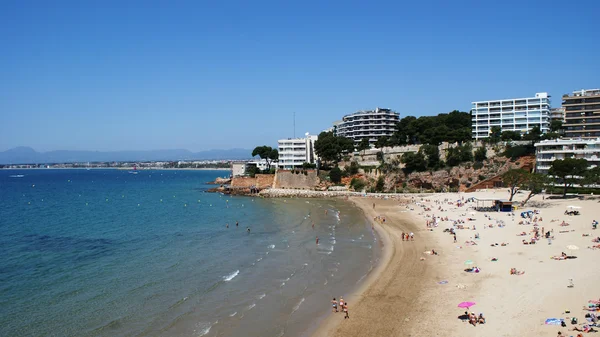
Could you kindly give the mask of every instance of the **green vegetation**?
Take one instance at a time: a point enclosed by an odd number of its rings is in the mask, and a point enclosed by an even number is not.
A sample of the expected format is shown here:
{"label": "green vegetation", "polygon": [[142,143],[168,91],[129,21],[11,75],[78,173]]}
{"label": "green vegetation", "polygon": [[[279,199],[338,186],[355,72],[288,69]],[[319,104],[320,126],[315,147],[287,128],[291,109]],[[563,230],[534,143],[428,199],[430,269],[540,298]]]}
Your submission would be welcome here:
{"label": "green vegetation", "polygon": [[507,144],[506,148],[502,155],[505,157],[509,158],[514,161],[515,160],[521,157],[535,154],[535,148],[532,144],[526,145],[519,145],[515,146],[511,144]]}
{"label": "green vegetation", "polygon": [[357,147],[357,151],[362,151],[364,156],[365,151],[369,149],[370,148],[370,144],[368,138],[362,138]]}
{"label": "green vegetation", "polygon": [[378,192],[383,192],[384,190],[385,180],[383,175],[382,175],[378,177],[375,187],[375,190]]}
{"label": "green vegetation", "polygon": [[420,151],[418,152],[407,152],[402,155],[401,161],[405,166],[404,170],[407,175],[415,171],[420,172],[425,171],[427,167],[427,163],[424,154]]}
{"label": "green vegetation", "polygon": [[440,114],[437,116],[422,116],[417,118],[413,116],[408,116],[401,119],[397,125],[397,129],[389,141],[391,145],[427,144],[438,145],[443,142],[456,143],[454,142],[462,143],[471,140],[471,117],[470,113],[455,110],[447,114]]}
{"label": "green vegetation", "polygon": [[497,126],[495,126],[491,128],[491,132],[488,138],[488,142],[491,144],[497,144],[501,139],[502,132],[501,127]]}
{"label": "green vegetation", "polygon": [[366,184],[366,183],[363,179],[357,178],[353,178],[350,183],[350,185],[354,190],[355,191],[361,191],[365,188]]}
{"label": "green vegetation", "polygon": [[258,174],[260,173],[260,169],[258,167],[254,166],[247,166],[246,171],[245,173],[251,177],[254,178],[256,174]]}
{"label": "green vegetation", "polygon": [[542,192],[542,190],[548,185],[548,180],[547,176],[537,173],[531,173],[527,172],[524,182],[521,184],[521,188],[530,191],[528,195],[524,201],[522,201],[521,205],[525,205],[532,197]]}
{"label": "green vegetation", "polygon": [[344,176],[351,176],[359,173],[359,168],[360,168],[357,162],[355,161],[353,161],[349,164],[351,165],[347,165],[344,170]]}
{"label": "green vegetation", "polygon": [[342,175],[342,171],[337,166],[330,170],[329,175],[330,181],[336,184],[337,184],[341,182]]}
{"label": "green vegetation", "polygon": [[265,160],[267,165],[266,171],[270,171],[272,161],[277,161],[279,156],[278,151],[277,149],[273,149],[273,148],[269,146],[263,145],[264,146],[259,146],[254,149],[252,153],[252,157],[254,157],[258,155],[261,159]]}
{"label": "green vegetation", "polygon": [[343,154],[351,152],[354,150],[354,144],[352,140],[344,137],[334,136],[332,132],[321,132],[319,135],[317,140],[314,145],[315,151],[320,158],[324,161],[332,163],[336,163],[340,161],[343,155]]}
{"label": "green vegetation", "polygon": [[501,140],[506,141],[518,141],[522,139],[521,133],[518,131],[503,131],[501,134]]}
{"label": "green vegetation", "polygon": [[315,164],[304,162],[302,165],[302,169],[305,170],[314,169],[316,168],[316,164]]}
{"label": "green vegetation", "polygon": [[551,132],[558,132],[562,129],[563,123],[562,121],[556,119],[551,121],[550,128]]}
{"label": "green vegetation", "polygon": [[502,174],[502,180],[505,186],[509,187],[509,191],[510,195],[509,201],[512,201],[513,197],[517,193],[519,188],[523,185],[527,178],[528,172],[522,169],[512,169]]}
{"label": "green vegetation", "polygon": [[484,144],[483,146],[477,149],[474,154],[474,160],[478,162],[482,162],[487,159],[487,149]]}
{"label": "green vegetation", "polygon": [[426,163],[427,169],[432,170],[436,170],[443,167],[443,164],[440,159],[440,154],[438,146],[426,144],[421,146],[419,150],[426,158]]}
{"label": "green vegetation", "polygon": [[565,197],[567,192],[568,188],[573,186],[574,183],[578,181],[584,177],[587,169],[588,163],[585,159],[567,158],[563,160],[554,160],[552,163],[548,173],[558,179],[563,185],[563,197]]}
{"label": "green vegetation", "polygon": [[450,167],[458,166],[462,163],[473,161],[473,157],[472,146],[470,143],[466,143],[460,146],[449,148],[446,155],[446,165]]}

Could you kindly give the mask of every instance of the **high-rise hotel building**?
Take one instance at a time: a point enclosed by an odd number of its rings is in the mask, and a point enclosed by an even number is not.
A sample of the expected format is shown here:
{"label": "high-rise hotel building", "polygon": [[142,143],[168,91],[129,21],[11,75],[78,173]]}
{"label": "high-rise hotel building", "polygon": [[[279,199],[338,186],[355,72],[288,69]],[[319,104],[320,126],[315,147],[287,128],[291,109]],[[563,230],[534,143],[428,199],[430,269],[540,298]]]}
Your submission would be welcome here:
{"label": "high-rise hotel building", "polygon": [[563,126],[565,130],[565,137],[576,138],[596,138],[600,137],[600,89],[589,89],[587,90],[574,91],[572,95],[563,95],[562,100],[562,105],[565,110],[565,122]]}
{"label": "high-rise hotel building", "polygon": [[375,110],[361,111],[344,116],[341,121],[335,123],[335,133],[339,136],[346,137],[352,139],[355,143],[359,143],[362,138],[367,138],[372,146],[381,137],[386,136],[391,137],[396,129],[396,125],[399,121],[399,113],[395,112],[390,109],[376,108]]}
{"label": "high-rise hotel building", "polygon": [[517,131],[524,135],[534,127],[538,125],[543,134],[550,130],[550,96],[546,92],[541,93],[536,93],[534,97],[496,100],[472,102],[472,138],[476,140],[489,137],[492,128],[496,126],[500,127],[502,131]]}

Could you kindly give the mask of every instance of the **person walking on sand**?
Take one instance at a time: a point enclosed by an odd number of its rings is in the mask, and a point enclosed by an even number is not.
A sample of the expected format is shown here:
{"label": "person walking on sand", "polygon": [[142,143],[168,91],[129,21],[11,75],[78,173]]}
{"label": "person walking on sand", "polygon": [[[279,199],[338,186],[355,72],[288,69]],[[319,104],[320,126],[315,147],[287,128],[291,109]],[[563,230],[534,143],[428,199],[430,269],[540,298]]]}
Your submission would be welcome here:
{"label": "person walking on sand", "polygon": [[405,234],[406,233],[402,232],[402,241],[405,241]]}
{"label": "person walking on sand", "polygon": [[411,231],[410,236],[411,241],[414,241],[414,233],[412,232]]}
{"label": "person walking on sand", "polygon": [[455,233],[454,235],[454,243],[458,242],[457,241],[457,238]]}
{"label": "person walking on sand", "polygon": [[348,308],[348,304],[349,303],[345,302],[343,307],[343,311],[345,314],[345,315],[344,319],[349,318]]}
{"label": "person walking on sand", "polygon": [[338,312],[338,307],[337,303],[336,298],[333,298],[332,302],[331,300],[332,306],[332,312]]}
{"label": "person walking on sand", "polygon": [[373,209],[375,209],[375,203],[373,203]]}

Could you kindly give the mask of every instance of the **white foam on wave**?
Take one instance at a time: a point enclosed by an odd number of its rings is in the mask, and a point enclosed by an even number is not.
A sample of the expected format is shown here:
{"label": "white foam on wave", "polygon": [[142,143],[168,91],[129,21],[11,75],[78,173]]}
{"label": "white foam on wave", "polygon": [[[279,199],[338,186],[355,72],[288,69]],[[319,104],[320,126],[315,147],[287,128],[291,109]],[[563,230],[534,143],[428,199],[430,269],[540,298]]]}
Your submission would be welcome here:
{"label": "white foam on wave", "polygon": [[13,178],[21,178],[25,176],[23,175],[17,174],[19,175],[11,175],[8,177]]}
{"label": "white foam on wave", "polygon": [[272,244],[268,246],[269,249],[273,249],[276,247],[274,246],[276,245]]}
{"label": "white foam on wave", "polygon": [[283,281],[280,285],[280,287],[282,287],[287,283],[284,282]]}
{"label": "white foam on wave", "polygon": [[256,306],[256,304],[254,303],[250,304],[252,305],[247,306],[246,310],[250,310]]}
{"label": "white foam on wave", "polygon": [[237,311],[233,313],[228,316],[233,317],[237,314]]}
{"label": "white foam on wave", "polygon": [[328,281],[326,278],[324,284],[325,285],[329,284],[328,283]]}
{"label": "white foam on wave", "polygon": [[212,324],[208,322],[201,322],[197,324],[198,335],[197,335],[198,337],[207,335],[210,331],[212,327]]}
{"label": "white foam on wave", "polygon": [[257,262],[260,262],[263,258],[259,258],[255,261]]}
{"label": "white foam on wave", "polygon": [[299,309],[300,305],[305,301],[305,298],[302,298],[294,307],[292,311],[292,314]]}
{"label": "white foam on wave", "polygon": [[236,270],[236,271],[226,276],[223,276],[223,280],[227,282],[232,280],[234,278],[239,274],[239,270]]}
{"label": "white foam on wave", "polygon": [[259,300],[264,298],[265,296],[266,298],[266,294],[264,293],[260,295],[259,296],[258,298]]}

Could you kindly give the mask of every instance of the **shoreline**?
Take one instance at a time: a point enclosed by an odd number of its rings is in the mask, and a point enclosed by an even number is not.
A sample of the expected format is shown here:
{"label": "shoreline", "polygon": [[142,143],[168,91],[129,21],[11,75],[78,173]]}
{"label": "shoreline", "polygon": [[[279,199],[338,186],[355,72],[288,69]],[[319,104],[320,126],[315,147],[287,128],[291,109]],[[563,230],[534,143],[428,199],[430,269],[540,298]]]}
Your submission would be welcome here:
{"label": "shoreline", "polygon": [[[349,312],[351,319],[346,321],[340,315],[330,314],[320,322],[312,337],[341,336],[387,336],[399,334],[402,329],[411,324],[411,315],[405,315],[406,309],[416,302],[421,292],[424,279],[429,275],[427,266],[418,258],[425,246],[431,248],[431,244],[425,242],[426,237],[419,235],[416,217],[408,211],[398,212],[399,205],[396,199],[381,199],[365,197],[361,198],[352,197],[348,199],[366,216],[382,242],[382,251],[380,260],[366,278],[346,299],[349,304]],[[402,242],[399,232],[411,232],[415,232],[415,242]],[[374,218],[378,215],[386,216],[386,223],[377,222]],[[375,210],[370,206],[375,202]]]}
{"label": "shoreline", "polygon": [[[133,170],[133,167],[78,167],[55,167],[47,168],[43,167],[39,168],[1,168],[0,170],[89,170],[99,170],[103,169],[110,170]],[[231,171],[231,168],[168,168],[152,167],[150,168],[138,168],[137,171],[143,171],[160,170],[158,171],[167,170],[178,170],[176,171],[185,170],[189,170],[196,171],[194,170],[205,171]]]}

